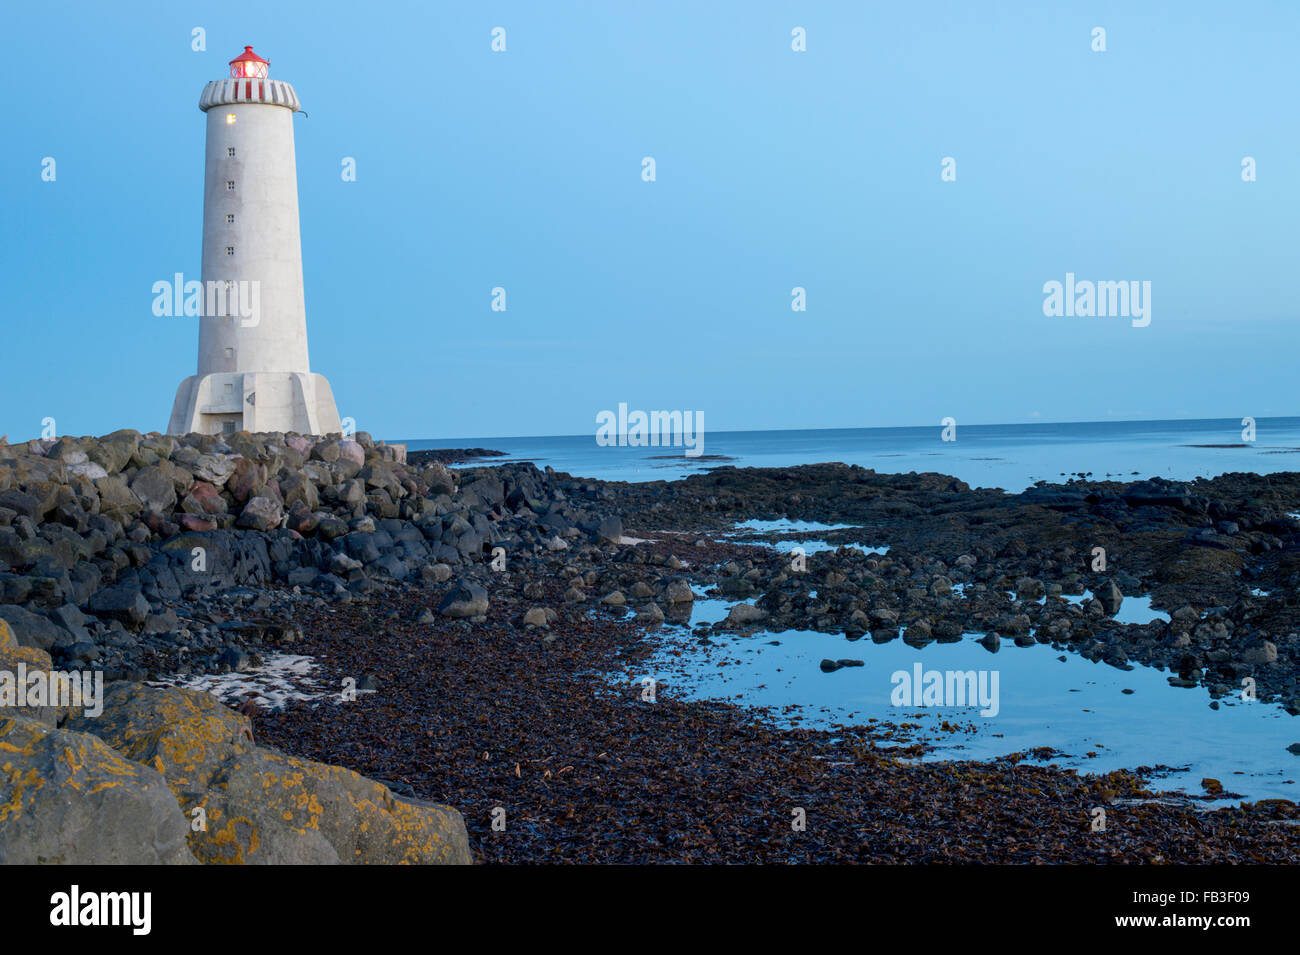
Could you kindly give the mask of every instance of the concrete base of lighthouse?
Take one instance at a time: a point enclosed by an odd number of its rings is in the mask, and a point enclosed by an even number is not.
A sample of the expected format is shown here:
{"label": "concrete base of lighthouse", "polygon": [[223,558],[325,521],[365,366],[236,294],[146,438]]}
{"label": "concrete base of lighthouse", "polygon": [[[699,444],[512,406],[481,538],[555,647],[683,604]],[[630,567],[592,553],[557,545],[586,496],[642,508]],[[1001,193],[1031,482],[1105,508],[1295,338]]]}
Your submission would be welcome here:
{"label": "concrete base of lighthouse", "polygon": [[341,432],[342,426],[330,385],[321,374],[294,372],[231,372],[191,376],[183,381],[178,389],[168,427],[168,434],[256,432],[293,432],[316,435]]}

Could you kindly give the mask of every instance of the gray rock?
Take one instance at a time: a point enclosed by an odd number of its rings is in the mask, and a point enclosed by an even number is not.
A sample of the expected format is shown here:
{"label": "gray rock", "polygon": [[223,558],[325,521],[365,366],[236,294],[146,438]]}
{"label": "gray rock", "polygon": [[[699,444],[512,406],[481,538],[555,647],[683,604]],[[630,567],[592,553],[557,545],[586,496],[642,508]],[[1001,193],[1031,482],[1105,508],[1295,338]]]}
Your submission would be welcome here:
{"label": "gray rock", "polygon": [[669,582],[665,591],[665,600],[670,604],[690,603],[694,601],[694,595],[690,585],[684,580],[676,579]]}
{"label": "gray rock", "polygon": [[148,466],[140,469],[131,481],[130,488],[144,505],[148,509],[164,514],[170,514],[177,504],[176,487],[170,476],[160,466]]}
{"label": "gray rock", "polygon": [[62,657],[66,660],[73,663],[90,663],[100,658],[101,654],[99,647],[90,642],[77,642],[62,652]]}
{"label": "gray rock", "polygon": [[231,671],[242,672],[248,669],[250,665],[250,658],[247,653],[235,647],[226,647],[216,659],[219,664],[229,667]]}
{"label": "gray rock", "polygon": [[364,566],[362,562],[341,552],[337,552],[331,556],[329,563],[329,568],[330,572],[341,577],[345,576],[355,570],[359,570]]}
{"label": "gray rock", "polygon": [[285,581],[291,586],[311,586],[320,575],[320,571],[315,567],[307,566],[293,568],[289,572]]}
{"label": "gray rock", "polygon": [[440,603],[438,609],[443,616],[454,618],[466,618],[486,614],[489,603],[486,590],[476,582],[464,580],[448,591]]}
{"label": "gray rock", "polygon": [[133,627],[142,627],[150,612],[150,605],[143,595],[138,579],[128,579],[94,593],[88,604],[89,611],[96,616],[116,620]]}
{"label": "gray rock", "polygon": [[1114,580],[1107,582],[1093,592],[1094,598],[1100,602],[1107,615],[1114,616],[1119,610],[1123,599],[1123,595]]}
{"label": "gray rock", "polygon": [[398,581],[407,579],[412,573],[410,565],[395,553],[390,553],[382,556],[379,560],[375,562],[374,567],[381,571],[389,577]]}
{"label": "gray rock", "polygon": [[29,611],[22,607],[11,605],[0,605],[0,618],[8,622],[19,645],[44,650],[48,650],[60,644],[71,644],[64,629],[42,615]]}
{"label": "gray rock", "polygon": [[86,626],[90,621],[75,604],[67,603],[47,613],[47,617],[57,624],[70,632],[74,632]]}
{"label": "gray rock", "polygon": [[610,515],[602,518],[597,531],[598,540],[619,543],[623,535],[623,526],[621,518],[616,515]]}
{"label": "gray rock", "polygon": [[636,622],[643,625],[656,625],[665,621],[665,615],[662,609],[654,602],[650,602],[639,611],[636,617]]}
{"label": "gray rock", "polygon": [[110,471],[109,476],[93,481],[100,499],[100,513],[119,524],[127,524],[139,514],[142,507],[141,501],[119,476]]}
{"label": "gray rock", "polygon": [[1246,663],[1257,665],[1276,663],[1278,658],[1277,646],[1272,641],[1261,639],[1246,649],[1242,657]]}
{"label": "gray rock", "polygon": [[317,512],[318,521],[315,532],[318,537],[326,541],[331,541],[348,534],[348,526],[346,522],[336,516],[323,512]]}
{"label": "gray rock", "polygon": [[1019,600],[1036,600],[1044,596],[1045,590],[1043,583],[1035,578],[1023,577],[1016,580],[1015,589]]}
{"label": "gray rock", "polygon": [[746,626],[762,620],[768,615],[765,611],[749,603],[739,603],[731,608],[725,621],[726,625]]}
{"label": "gray rock", "polygon": [[46,512],[41,502],[37,497],[15,489],[0,491],[0,505],[14,511],[19,515],[38,522],[43,520]]}
{"label": "gray rock", "polygon": [[441,563],[435,564],[427,564],[421,568],[421,577],[425,584],[437,584],[444,583],[450,579],[452,575],[452,569],[449,565]]}
{"label": "gray rock", "polygon": [[250,498],[240,514],[236,522],[237,527],[260,531],[268,531],[279,527],[284,518],[284,513],[280,503],[268,497],[258,495]]}

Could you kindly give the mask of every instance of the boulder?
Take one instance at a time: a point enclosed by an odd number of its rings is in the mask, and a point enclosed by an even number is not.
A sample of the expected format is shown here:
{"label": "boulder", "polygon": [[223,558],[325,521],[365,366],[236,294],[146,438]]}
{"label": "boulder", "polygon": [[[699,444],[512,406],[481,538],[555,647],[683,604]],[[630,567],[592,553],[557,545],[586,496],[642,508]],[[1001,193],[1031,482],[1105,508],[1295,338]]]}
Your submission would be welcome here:
{"label": "boulder", "polygon": [[665,600],[670,604],[690,603],[694,601],[694,594],[689,584],[684,580],[676,579],[669,582],[665,591]]}
{"label": "boulder", "polygon": [[430,495],[435,496],[441,494],[454,495],[457,487],[453,472],[443,464],[435,462],[424,467],[420,473],[428,488]]}
{"label": "boulder", "polygon": [[67,729],[58,729],[31,718],[0,712],[0,865],[41,864],[193,864],[195,859],[186,846],[191,827],[166,781],[156,769],[126,758],[93,734]]}
{"label": "boulder", "polygon": [[15,605],[0,605],[0,620],[8,633],[18,646],[29,647],[47,651],[59,644],[66,642],[64,630],[46,617]]}
{"label": "boulder", "polygon": [[109,476],[93,481],[100,500],[100,513],[120,524],[127,524],[138,515],[142,507],[141,501],[120,477],[110,472]]}
{"label": "boulder", "polygon": [[249,498],[247,502],[236,521],[236,527],[258,531],[268,531],[279,527],[284,519],[284,511],[278,502],[268,497],[258,495]]}
{"label": "boulder", "polygon": [[1159,506],[1181,508],[1188,508],[1191,503],[1189,490],[1186,485],[1155,477],[1149,480],[1136,482],[1123,492],[1122,497],[1129,506]]}
{"label": "boulder", "polygon": [[116,620],[131,627],[139,627],[144,623],[150,613],[150,605],[144,596],[138,579],[129,578],[96,592],[89,601],[88,610],[93,614],[99,617]]}
{"label": "boulder", "polygon": [[177,516],[177,526],[186,531],[209,531],[216,530],[218,526],[217,520],[213,517],[204,516],[190,513],[184,513]]}
{"label": "boulder", "polygon": [[359,468],[365,464],[365,451],[361,444],[354,440],[345,439],[338,442],[337,447],[337,460],[351,462]]}
{"label": "boulder", "polygon": [[449,565],[441,563],[425,564],[421,569],[421,575],[423,582],[427,584],[444,583],[452,577],[452,569]]}
{"label": "boulder", "polygon": [[746,626],[754,624],[768,616],[765,611],[749,603],[739,603],[731,608],[724,623],[733,626]]}
{"label": "boulder", "polygon": [[128,430],[121,430],[100,438],[86,449],[89,459],[104,468],[109,475],[113,475],[125,468],[135,453],[142,437],[139,432]]}
{"label": "boulder", "polygon": [[181,510],[189,514],[204,515],[214,515],[225,514],[228,509],[227,504],[215,484],[200,480],[195,482],[189,492],[180,502]]}
{"label": "boulder", "polygon": [[196,479],[218,488],[223,486],[235,469],[234,463],[228,458],[224,456],[207,454],[199,454],[196,459],[193,468],[193,474]]}
{"label": "boulder", "polygon": [[266,465],[247,457],[242,457],[235,460],[234,472],[226,480],[225,488],[237,503],[244,503],[265,487],[267,480],[267,472]]}
{"label": "boulder", "polygon": [[486,614],[488,607],[488,597],[485,589],[474,581],[462,581],[445,594],[437,609],[444,616],[455,618],[465,618]]}
{"label": "boulder", "polygon": [[1093,592],[1093,597],[1100,602],[1107,615],[1114,616],[1120,609],[1123,599],[1123,595],[1116,583],[1112,580],[1107,582]]}
{"label": "boulder", "polygon": [[468,864],[472,861],[462,815],[452,808],[414,799],[398,799],[384,785],[348,770],[290,756],[252,743],[249,721],[203,692],[119,682],[112,685],[105,694],[103,715],[91,722],[75,717],[68,725],[79,730],[86,723],[127,758],[160,771],[187,818],[199,807],[206,815],[206,830],[189,832],[189,848],[201,862],[235,864],[403,863]]}
{"label": "boulder", "polygon": [[1261,639],[1246,649],[1241,658],[1248,664],[1259,665],[1277,663],[1278,653],[1276,645],[1267,639]]}
{"label": "boulder", "polygon": [[30,647],[18,646],[4,621],[0,621],[0,716],[18,716],[34,719],[50,726],[56,726],[69,714],[69,707],[57,705],[58,700],[48,700],[33,706],[28,693],[31,684],[22,679],[36,673],[55,673],[51,658],[45,651]]}
{"label": "boulder", "polygon": [[140,469],[131,481],[130,489],[147,509],[168,515],[174,509],[177,502],[176,486],[169,474],[160,466],[148,466]]}
{"label": "boulder", "polygon": [[635,617],[638,624],[652,626],[660,624],[664,621],[666,616],[661,608],[655,602],[651,602],[642,607]]}
{"label": "boulder", "polygon": [[1021,577],[1015,583],[1015,589],[1018,599],[1023,601],[1030,600],[1037,600],[1045,595],[1045,587],[1041,581],[1030,577]]}
{"label": "boulder", "polygon": [[319,494],[314,483],[300,472],[293,472],[279,483],[279,487],[286,507],[290,507],[297,501],[301,501],[308,509],[313,511],[319,508],[320,504]]}
{"label": "boulder", "polygon": [[347,523],[341,519],[326,512],[315,512],[318,519],[316,530],[316,536],[328,542],[347,534],[349,529]]}
{"label": "boulder", "polygon": [[47,510],[42,501],[35,496],[18,490],[11,489],[0,492],[0,507],[5,507],[35,522],[43,521]]}

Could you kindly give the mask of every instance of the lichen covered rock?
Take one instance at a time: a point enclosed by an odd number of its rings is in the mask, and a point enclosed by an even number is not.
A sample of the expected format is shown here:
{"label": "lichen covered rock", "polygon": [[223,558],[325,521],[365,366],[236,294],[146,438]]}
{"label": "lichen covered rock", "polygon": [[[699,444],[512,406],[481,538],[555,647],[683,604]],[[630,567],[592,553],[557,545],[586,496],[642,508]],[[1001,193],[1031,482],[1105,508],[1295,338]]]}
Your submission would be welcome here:
{"label": "lichen covered rock", "polygon": [[0,864],[192,864],[195,860],[185,844],[190,827],[163,777],[155,770],[128,759],[91,734],[54,728],[39,720],[0,711]]}
{"label": "lichen covered rock", "polygon": [[407,863],[467,864],[472,862],[462,815],[451,807],[397,798],[384,786],[352,771],[290,756],[253,744],[250,722],[209,695],[195,691],[117,683],[105,693],[104,712],[98,719],[73,718],[68,725],[90,728],[127,757],[157,770],[167,781],[188,818],[201,808],[207,826],[190,833],[189,847],[201,862],[238,864]]}

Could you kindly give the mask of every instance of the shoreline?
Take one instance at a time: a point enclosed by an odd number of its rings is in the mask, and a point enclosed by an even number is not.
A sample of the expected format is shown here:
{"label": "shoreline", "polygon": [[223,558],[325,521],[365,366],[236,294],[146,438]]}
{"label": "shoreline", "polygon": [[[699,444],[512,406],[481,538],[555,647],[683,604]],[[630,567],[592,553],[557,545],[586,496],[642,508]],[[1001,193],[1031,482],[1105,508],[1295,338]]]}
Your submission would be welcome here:
{"label": "shoreline", "polygon": [[[881,749],[892,729],[782,730],[751,709],[686,699],[667,686],[653,705],[596,677],[646,658],[661,622],[688,619],[694,589],[747,607],[712,630],[805,629],[920,647],[975,630],[996,639],[1042,643],[1117,667],[1166,666],[1190,692],[1225,695],[1245,676],[1294,716],[1300,704],[1300,607],[1293,595],[1300,551],[1300,474],[1234,474],[1189,483],[1071,481],[1006,495],[934,473],[889,475],[841,464],[719,469],[672,482],[605,482],[510,462],[450,469],[360,436],[356,442],[279,435],[169,438],[123,434],[0,451],[0,610],[20,644],[121,683],[253,669],[274,652],[312,655],[327,686],[349,676],[363,692],[345,705],[296,703],[274,712],[244,700],[253,738],[297,756],[345,766],[388,785],[398,799],[435,800],[461,811],[477,861],[1152,861],[1231,861],[1244,851],[1276,862],[1300,859],[1295,800],[1265,800],[1207,812],[1157,803],[1141,777],[1125,770],[1092,776],[1009,760],[909,763]],[[817,534],[836,545],[889,546],[883,555],[846,547],[809,554],[807,572],[790,573],[788,555],[724,536],[744,521],[784,519],[847,525]],[[993,795],[1003,789],[1021,801],[1020,819],[982,837],[968,833],[978,817],[1005,814]],[[1124,598],[1141,594],[1170,620],[1122,625],[1113,619]],[[512,800],[519,838],[498,838],[488,824],[490,810]],[[1113,838],[1088,844],[1088,813],[1100,804],[1113,819]],[[791,804],[824,826],[790,838]],[[925,841],[934,827],[961,827],[961,843]],[[1096,542],[1107,544],[1107,571],[1089,570]],[[203,572],[186,569],[196,546],[210,559]],[[1055,598],[1093,590],[1086,603]]]}
{"label": "shoreline", "polygon": [[[911,762],[908,751],[882,751],[886,734],[860,728],[817,730],[779,728],[747,706],[681,700],[662,687],[654,705],[643,702],[634,664],[621,688],[591,670],[634,661],[648,649],[625,620],[609,616],[570,624],[554,641],[510,625],[534,598],[502,597],[483,628],[471,630],[451,624],[418,625],[419,593],[381,597],[378,620],[352,613],[305,647],[334,679],[362,669],[394,692],[327,711],[297,705],[254,721],[262,739],[309,758],[337,760],[402,792],[459,806],[464,816],[476,862],[482,863],[1061,863],[1072,864],[1236,862],[1246,852],[1260,861],[1291,864],[1297,859],[1296,805],[1274,800],[1204,811],[1182,797],[1172,802],[1132,771],[1087,775],[1024,763],[1014,756],[990,761]],[[1106,808],[1107,835],[1088,832],[1095,808]],[[806,811],[807,831],[791,832],[793,808]],[[492,812],[506,809],[506,832],[492,830]],[[357,645],[340,646],[342,632],[358,637]]]}

